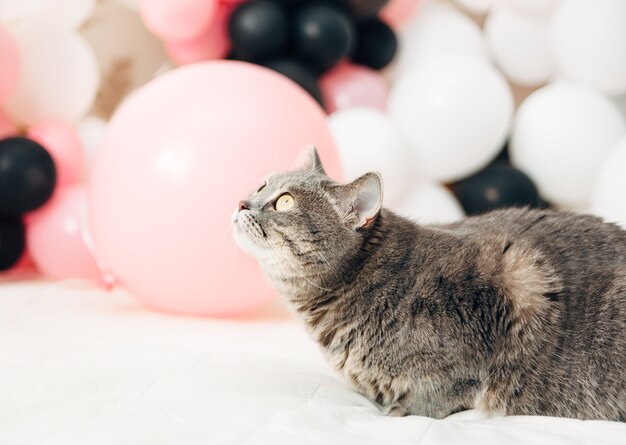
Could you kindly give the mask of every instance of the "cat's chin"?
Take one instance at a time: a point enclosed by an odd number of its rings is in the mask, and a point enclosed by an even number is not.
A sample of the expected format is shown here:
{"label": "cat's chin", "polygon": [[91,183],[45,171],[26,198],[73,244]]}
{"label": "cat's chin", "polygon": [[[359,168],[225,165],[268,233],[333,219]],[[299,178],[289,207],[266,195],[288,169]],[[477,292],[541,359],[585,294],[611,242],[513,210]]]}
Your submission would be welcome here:
{"label": "cat's chin", "polygon": [[234,226],[234,238],[237,245],[240,249],[256,258],[260,261],[268,257],[268,253],[266,248],[262,247],[257,244],[246,234],[244,230],[240,228],[236,223]]}

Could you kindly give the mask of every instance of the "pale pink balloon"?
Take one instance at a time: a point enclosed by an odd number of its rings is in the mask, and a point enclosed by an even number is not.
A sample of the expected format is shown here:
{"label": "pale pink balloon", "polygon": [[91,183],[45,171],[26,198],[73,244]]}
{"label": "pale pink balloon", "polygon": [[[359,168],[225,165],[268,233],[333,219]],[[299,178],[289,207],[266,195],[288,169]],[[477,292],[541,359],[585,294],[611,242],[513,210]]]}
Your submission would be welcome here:
{"label": "pale pink balloon", "polygon": [[0,104],[4,103],[14,91],[17,85],[19,73],[19,55],[17,47],[13,39],[3,28],[0,22]]}
{"label": "pale pink balloon", "polygon": [[391,26],[396,27],[400,26],[409,21],[415,14],[419,6],[420,0],[390,0],[380,13],[381,18]]}
{"label": "pale pink balloon", "polygon": [[266,173],[289,169],[304,146],[315,143],[330,174],[338,178],[340,174],[340,161],[322,109],[298,86],[283,76],[256,65],[232,61],[213,61],[186,66],[160,76],[129,97],[116,112],[108,126],[90,176],[89,195],[90,208],[89,223],[95,247],[106,268],[143,303],[154,308],[173,312],[213,315],[235,314],[265,302],[274,296],[255,259],[240,251],[233,240],[231,217],[239,201],[257,188]]}
{"label": "pale pink balloon", "polygon": [[0,140],[9,137],[14,136],[18,134],[18,130],[16,126],[2,110],[0,110]]}
{"label": "pale pink balloon", "polygon": [[204,30],[193,39],[181,41],[165,41],[165,48],[169,58],[178,65],[184,65],[201,61],[220,59],[224,58],[230,49],[230,43],[227,28],[227,18],[230,12],[230,8],[227,4],[219,9],[214,20],[207,25]]}
{"label": "pale pink balloon", "polygon": [[85,243],[82,230],[83,221],[86,216],[86,192],[82,186],[76,185],[57,189],[50,201],[41,209],[30,215],[28,219],[26,232],[28,249],[39,270],[45,275],[53,279],[77,278],[98,280],[101,275],[92,256]]}
{"label": "pale pink balloon", "polygon": [[57,184],[64,185],[80,182],[83,178],[84,157],[83,148],[77,132],[71,125],[58,121],[46,121],[34,125],[30,127],[27,133],[27,137],[41,144],[50,154],[54,161],[57,173]]}
{"label": "pale pink balloon", "polygon": [[217,0],[140,0],[139,4],[141,15],[147,27],[155,34],[168,41],[180,41],[196,39],[207,27],[209,23],[213,22],[218,8]]}
{"label": "pale pink balloon", "polygon": [[361,66],[348,63],[342,63],[324,75],[320,80],[320,86],[327,111],[331,113],[339,109],[354,106],[363,106],[381,109],[385,110],[388,92],[388,87],[381,75],[374,70]]}

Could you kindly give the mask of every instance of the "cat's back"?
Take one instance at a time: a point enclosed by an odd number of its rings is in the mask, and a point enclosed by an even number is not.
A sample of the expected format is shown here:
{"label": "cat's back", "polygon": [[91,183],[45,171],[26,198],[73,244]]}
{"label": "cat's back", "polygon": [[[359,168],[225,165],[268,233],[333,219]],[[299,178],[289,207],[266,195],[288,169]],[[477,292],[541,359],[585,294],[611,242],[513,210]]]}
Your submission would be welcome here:
{"label": "cat's back", "polygon": [[504,238],[511,243],[521,243],[531,248],[536,249],[549,258],[557,267],[574,268],[578,267],[587,269],[626,267],[626,231],[613,224],[606,223],[599,218],[589,215],[583,215],[547,209],[541,210],[522,208],[510,208],[468,218],[458,223],[442,226],[437,226],[437,230],[442,230],[454,236],[482,241],[497,237]]}

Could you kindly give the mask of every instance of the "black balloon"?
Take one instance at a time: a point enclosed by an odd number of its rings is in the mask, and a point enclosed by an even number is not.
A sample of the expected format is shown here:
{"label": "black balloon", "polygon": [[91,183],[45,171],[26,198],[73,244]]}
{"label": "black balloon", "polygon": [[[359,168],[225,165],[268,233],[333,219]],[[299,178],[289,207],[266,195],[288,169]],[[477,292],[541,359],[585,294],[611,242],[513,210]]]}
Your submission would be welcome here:
{"label": "black balloon", "polygon": [[478,214],[499,208],[528,206],[533,207],[542,207],[543,205],[536,187],[532,180],[521,171],[509,165],[502,163],[496,163],[471,176],[452,185],[452,189],[468,215]]}
{"label": "black balloon", "polygon": [[298,57],[307,63],[315,72],[320,72],[330,68],[350,53],[354,46],[355,40],[355,31],[352,21],[344,12],[335,7],[324,4],[310,4],[297,11],[293,19],[292,29],[294,50]]}
{"label": "black balloon", "polygon": [[508,143],[502,149],[494,160],[493,163],[510,163],[510,159],[508,147]]}
{"label": "black balloon", "polygon": [[265,0],[257,0],[243,3],[234,10],[229,21],[229,33],[234,53],[239,60],[259,61],[280,55],[285,50],[288,40],[289,21],[286,13],[280,6],[273,2]]}
{"label": "black balloon", "polygon": [[362,19],[374,17],[388,2],[388,0],[340,0],[340,3],[344,5],[353,17],[360,20]]}
{"label": "black balloon", "polygon": [[397,38],[393,30],[385,23],[377,19],[373,19],[362,23],[358,26],[357,47],[351,59],[358,64],[366,66],[375,69],[380,69],[388,65],[393,59],[396,53],[398,46]]}
{"label": "black balloon", "polygon": [[16,264],[21,257],[25,249],[25,230],[24,225],[20,219],[14,219],[0,218],[0,271],[7,270]]}
{"label": "black balloon", "polygon": [[51,197],[56,181],[56,173],[54,163],[49,153],[38,143],[26,138],[17,137],[0,140],[0,215],[6,215],[17,216],[33,210],[44,204]]}
{"label": "black balloon", "polygon": [[270,0],[273,2],[279,5],[289,11],[293,10],[302,5],[303,1],[304,0]]}
{"label": "black balloon", "polygon": [[323,107],[324,106],[321,92],[315,77],[311,70],[297,61],[290,59],[276,59],[264,65],[289,78],[298,84],[305,90]]}

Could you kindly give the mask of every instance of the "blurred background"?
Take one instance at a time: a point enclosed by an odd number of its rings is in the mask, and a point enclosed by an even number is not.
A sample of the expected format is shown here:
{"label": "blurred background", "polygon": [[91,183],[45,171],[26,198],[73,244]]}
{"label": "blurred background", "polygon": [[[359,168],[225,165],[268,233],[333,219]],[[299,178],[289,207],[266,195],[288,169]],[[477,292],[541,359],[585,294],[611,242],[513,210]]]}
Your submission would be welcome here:
{"label": "blurred background", "polygon": [[[597,215],[626,227],[626,0],[55,0],[0,0],[0,271],[13,275],[35,270],[52,279],[81,278],[97,280],[106,287],[118,281],[150,305],[178,312],[225,314],[265,301],[265,289],[255,299],[256,272],[221,240],[229,238],[226,211],[261,179],[264,158],[289,158],[307,143],[316,143],[336,177],[350,180],[371,169],[383,173],[386,206],[421,223],[445,223],[506,206],[549,207]],[[200,224],[216,233],[202,252],[184,247],[202,237]],[[215,190],[225,190],[224,211],[213,204]],[[181,302],[158,292],[196,294]],[[194,176],[192,165],[206,162],[201,174],[217,182]],[[248,288],[235,283],[241,274],[254,275]],[[152,276],[162,273],[171,277],[167,285]],[[212,214],[194,209],[213,206]],[[278,74],[266,79],[266,68]]]}

